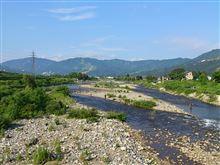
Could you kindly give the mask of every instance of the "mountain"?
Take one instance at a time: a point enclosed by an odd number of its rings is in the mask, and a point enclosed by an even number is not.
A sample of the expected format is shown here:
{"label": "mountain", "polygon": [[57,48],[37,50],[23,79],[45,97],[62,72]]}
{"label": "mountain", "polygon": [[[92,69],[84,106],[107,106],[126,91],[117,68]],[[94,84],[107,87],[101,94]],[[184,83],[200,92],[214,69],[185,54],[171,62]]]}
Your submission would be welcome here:
{"label": "mountain", "polygon": [[[168,67],[177,66],[184,63],[190,59],[185,59],[181,58],[166,60],[151,60],[133,61],[129,61],[116,59],[110,60],[99,60],[91,58],[74,58],[65,60],[58,62],[53,61],[45,59],[35,58],[35,66],[36,66],[35,70],[37,74],[49,73],[62,74],[67,74],[71,72],[83,72],[93,76],[114,76],[127,74],[136,75],[141,73],[145,71],[150,71],[156,69],[163,69],[164,67]],[[16,72],[28,73],[32,73],[32,57],[28,58],[20,59],[8,61],[3,63],[3,66],[11,69],[12,70],[16,70]]]}
{"label": "mountain", "polygon": [[[220,67],[220,49],[216,49],[209,52],[203,54],[193,59],[181,58],[162,60],[152,60],[130,61],[116,59],[110,60],[100,60],[92,58],[73,58],[61,61],[58,62],[46,59],[38,58],[35,59],[35,69],[37,74],[53,73],[56,74],[67,74],[71,72],[83,72],[93,76],[113,76],[129,74],[134,75],[161,75],[166,74],[175,68],[182,67],[190,71],[204,71],[210,73],[214,71]],[[30,73],[32,72],[32,57],[28,58],[20,59],[8,61],[3,63],[3,68],[7,68],[4,70],[12,71]]]}
{"label": "mountain", "polygon": [[[30,57],[28,58],[19,59],[7,61],[3,63],[3,68],[7,71],[15,71],[21,73],[31,73],[32,71],[32,58]],[[37,74],[41,74],[46,71],[47,71],[48,67],[53,65],[58,62],[56,62],[51,60],[40,58],[36,58],[35,61],[35,69]]]}
{"label": "mountain", "polygon": [[193,59],[187,63],[186,63],[182,66],[186,69],[188,69],[188,68],[195,71],[204,71],[208,73],[212,73],[214,71],[218,69],[220,69],[220,49],[216,49],[209,52],[203,54]]}

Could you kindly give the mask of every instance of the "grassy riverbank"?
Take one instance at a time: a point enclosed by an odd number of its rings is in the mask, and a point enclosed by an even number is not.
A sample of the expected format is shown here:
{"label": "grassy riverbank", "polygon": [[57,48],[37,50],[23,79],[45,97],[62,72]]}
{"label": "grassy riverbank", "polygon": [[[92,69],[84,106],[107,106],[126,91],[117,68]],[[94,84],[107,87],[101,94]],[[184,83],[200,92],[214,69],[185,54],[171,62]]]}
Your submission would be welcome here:
{"label": "grassy riverbank", "polygon": [[133,90],[135,87],[134,85],[125,83],[123,82],[107,82],[103,83],[102,81],[102,84],[111,84],[110,88],[109,85],[105,86],[98,86],[99,82],[94,84],[92,83],[84,85],[81,85],[82,89],[86,89],[85,91],[83,90],[79,90],[80,94],[90,96],[94,96],[99,97],[105,99],[111,100],[135,107],[150,110],[157,110],[170,112],[179,113],[184,113],[185,115],[185,112],[179,108],[171,104],[161,100],[157,99],[154,98]]}
{"label": "grassy riverbank", "polygon": [[142,81],[136,81],[136,83],[143,85],[146,87],[150,88],[154,88],[162,90],[173,93],[179,95],[183,95],[188,97],[192,97],[206,102],[220,105],[220,99],[219,101],[220,93],[220,83],[218,83],[211,81],[204,82],[184,80],[181,81],[177,80],[173,80],[165,81],[161,83],[150,83],[144,80],[140,80]]}
{"label": "grassy riverbank", "polygon": [[[40,117],[44,115],[49,115],[51,114],[60,115],[64,114],[69,106],[74,103],[74,100],[70,97],[68,88],[64,86],[53,86],[56,85],[63,84],[67,83],[74,82],[75,79],[58,76],[53,76],[49,77],[39,76],[34,77],[29,75],[25,75],[19,74],[14,73],[0,72],[0,128],[1,136],[5,135],[4,134],[4,130],[9,126],[12,121],[19,119]],[[49,85],[53,85],[49,87]]]}

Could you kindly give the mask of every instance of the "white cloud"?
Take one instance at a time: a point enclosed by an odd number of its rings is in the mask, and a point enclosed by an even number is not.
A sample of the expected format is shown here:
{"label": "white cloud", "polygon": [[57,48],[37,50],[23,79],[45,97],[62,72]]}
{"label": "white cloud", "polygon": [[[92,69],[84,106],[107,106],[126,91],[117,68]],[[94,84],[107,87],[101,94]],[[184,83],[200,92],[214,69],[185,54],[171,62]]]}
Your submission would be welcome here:
{"label": "white cloud", "polygon": [[61,21],[75,21],[89,19],[94,18],[96,15],[96,11],[95,13],[96,6],[79,6],[81,7],[66,8],[62,8],[52,9],[46,10],[50,13],[54,14],[55,18],[56,18]]}
{"label": "white cloud", "polygon": [[55,55],[49,58],[50,59],[56,61],[61,61],[65,59],[66,59],[64,55],[60,54],[56,55]]}
{"label": "white cloud", "polygon": [[70,15],[56,17],[60,20],[63,21],[76,21],[81,20],[90,19],[95,17],[95,13],[93,12],[86,12],[88,13],[84,13],[77,15]]}
{"label": "white cloud", "polygon": [[66,14],[77,13],[90,10],[95,9],[96,9],[96,6],[79,6],[81,7],[67,8],[62,8],[54,9],[50,9],[47,11],[51,13],[62,14]]}

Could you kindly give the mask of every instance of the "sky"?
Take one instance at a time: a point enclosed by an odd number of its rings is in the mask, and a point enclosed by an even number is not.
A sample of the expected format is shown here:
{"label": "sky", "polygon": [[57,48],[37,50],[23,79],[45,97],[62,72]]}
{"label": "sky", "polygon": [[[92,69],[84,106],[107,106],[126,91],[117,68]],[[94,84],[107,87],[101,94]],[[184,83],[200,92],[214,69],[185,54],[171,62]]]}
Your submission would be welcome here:
{"label": "sky", "polygon": [[102,59],[118,59],[133,60],[156,59],[166,59],[182,57],[185,58],[193,58],[203,53],[214,49],[219,48],[220,42],[219,24],[220,20],[220,1],[174,1],[119,1],[121,2],[113,1],[79,1],[49,0],[45,1],[35,0],[24,1],[16,0],[1,0],[1,61],[5,61],[13,59],[29,57],[34,50],[37,57],[46,58],[58,61],[69,58],[80,57],[88,57]]}

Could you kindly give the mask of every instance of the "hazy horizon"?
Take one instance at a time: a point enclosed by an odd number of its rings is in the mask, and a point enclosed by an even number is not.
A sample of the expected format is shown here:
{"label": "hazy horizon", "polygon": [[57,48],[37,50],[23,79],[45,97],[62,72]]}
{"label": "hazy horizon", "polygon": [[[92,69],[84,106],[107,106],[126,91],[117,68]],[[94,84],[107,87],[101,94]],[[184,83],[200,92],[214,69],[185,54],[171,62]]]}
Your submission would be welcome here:
{"label": "hazy horizon", "polygon": [[186,2],[171,1],[163,2],[159,1],[151,2],[74,2],[67,1],[53,2],[33,1],[28,2],[27,1],[1,1],[1,61],[3,62],[14,59],[25,58],[30,56],[33,49],[38,58],[44,58],[59,61],[71,58],[82,57],[94,58],[102,60],[105,59],[119,59],[132,61],[143,60],[157,60],[179,58],[193,58],[213,49],[219,49],[219,1],[204,2],[200,1]]}
{"label": "hazy horizon", "polygon": [[[89,58],[99,60],[117,60],[132,61],[138,61],[153,60],[165,60],[176,59],[180,58],[185,59],[192,59],[194,58],[190,58],[178,57],[173,58],[157,59],[145,59],[135,60],[131,60],[127,59],[129,60],[116,58],[108,59],[99,59],[95,57],[71,57],[64,59],[58,60],[47,58],[41,57],[37,57],[36,55],[36,58],[41,59],[45,59],[54,61],[58,62],[67,60],[71,59],[82,58]],[[28,58],[32,58],[30,54],[29,56],[20,58],[16,58],[5,61],[3,61],[3,63],[8,61],[15,60],[23,59]],[[217,49],[213,49],[209,51],[216,50],[217,50]],[[201,54],[197,56],[195,57],[197,57],[201,55],[203,54]],[[206,53],[208,52],[203,52]]]}

